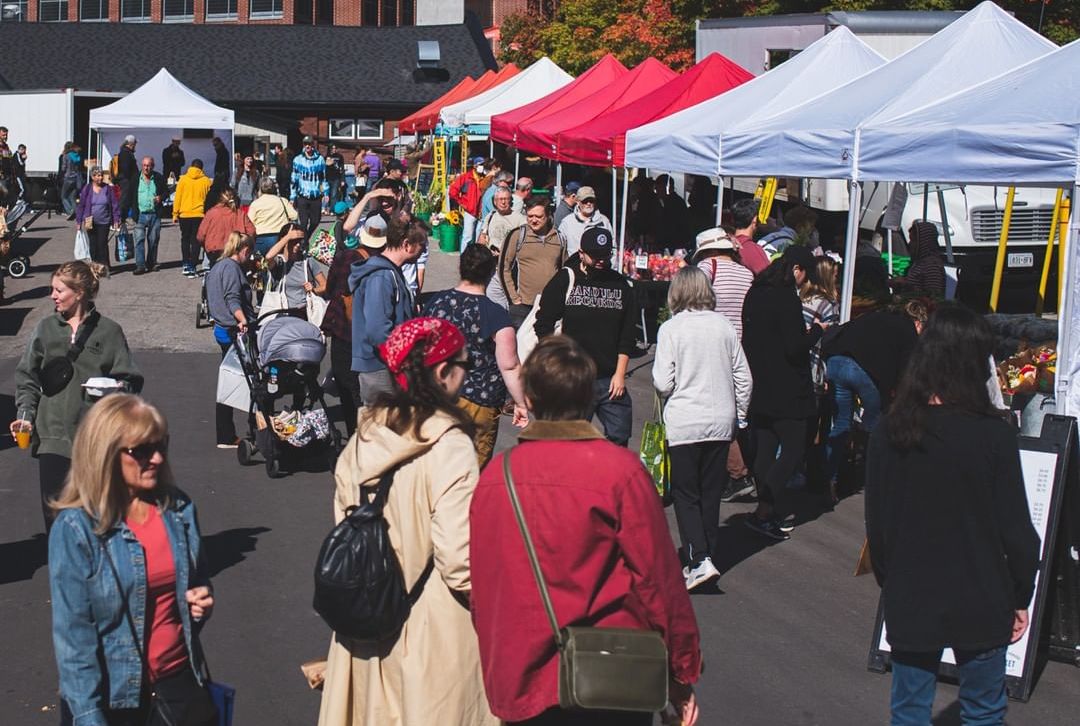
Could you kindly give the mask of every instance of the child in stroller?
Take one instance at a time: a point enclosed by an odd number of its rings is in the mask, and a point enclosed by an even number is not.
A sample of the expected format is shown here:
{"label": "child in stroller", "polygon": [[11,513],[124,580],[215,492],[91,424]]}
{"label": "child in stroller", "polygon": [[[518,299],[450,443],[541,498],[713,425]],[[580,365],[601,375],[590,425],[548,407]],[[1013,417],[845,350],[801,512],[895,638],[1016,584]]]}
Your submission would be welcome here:
{"label": "child in stroller", "polygon": [[[257,450],[265,460],[268,474],[272,479],[281,476],[295,452],[321,446],[332,466],[341,445],[340,434],[329,422],[322,388],[318,380],[320,364],[327,348],[317,327],[295,315],[295,311],[275,310],[261,316],[245,335],[236,337],[239,357],[249,388],[251,399],[248,434],[238,444],[238,461],[248,465]],[[291,407],[275,411],[276,403],[291,397]]]}

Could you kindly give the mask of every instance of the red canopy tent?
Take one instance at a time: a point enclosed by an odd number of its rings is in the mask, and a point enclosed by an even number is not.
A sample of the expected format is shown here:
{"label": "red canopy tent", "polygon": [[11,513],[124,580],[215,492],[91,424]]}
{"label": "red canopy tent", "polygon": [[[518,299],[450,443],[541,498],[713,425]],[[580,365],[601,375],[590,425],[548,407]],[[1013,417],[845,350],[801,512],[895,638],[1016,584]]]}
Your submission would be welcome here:
{"label": "red canopy tent", "polygon": [[694,105],[727,91],[753,78],[752,74],[718,53],[712,53],[673,81],[654,90],[645,102],[625,104],[557,135],[558,161],[594,166],[623,166],[625,159],[625,135],[627,131]]}
{"label": "red canopy tent", "polygon": [[611,84],[630,72],[613,55],[607,54],[598,62],[567,85],[533,102],[506,112],[492,116],[490,127],[490,137],[497,142],[515,146],[524,151],[542,154],[547,152],[547,144],[529,134],[525,134],[525,124],[553,117],[564,117],[582,104],[587,104]]}
{"label": "red canopy tent", "polygon": [[[405,132],[412,133],[416,131],[415,124],[426,115],[433,111],[437,113],[442,106],[454,102],[470,89],[476,85],[477,81],[470,76],[466,76],[456,85],[444,94],[402,120],[398,124],[399,133]],[[493,71],[486,72],[494,75]]]}
{"label": "red canopy tent", "polygon": [[511,63],[497,72],[489,70],[478,78],[472,87],[463,90],[460,95],[453,98],[437,100],[414,115],[419,117],[412,122],[413,129],[406,129],[413,132],[433,130],[439,121],[439,112],[445,107],[482,93],[500,84],[517,74],[520,70],[515,64]]}
{"label": "red canopy tent", "polygon": [[675,79],[679,76],[662,63],[650,57],[590,98],[558,115],[546,115],[538,119],[529,119],[518,129],[519,148],[553,159],[562,160],[558,152],[557,139],[560,132],[571,129],[641,98]]}

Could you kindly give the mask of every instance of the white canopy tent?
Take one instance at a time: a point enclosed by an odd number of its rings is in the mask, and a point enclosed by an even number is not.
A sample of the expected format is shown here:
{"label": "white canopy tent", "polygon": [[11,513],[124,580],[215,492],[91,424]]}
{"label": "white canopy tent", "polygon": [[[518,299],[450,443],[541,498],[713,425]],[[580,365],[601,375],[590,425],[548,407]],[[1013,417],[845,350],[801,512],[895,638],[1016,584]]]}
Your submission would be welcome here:
{"label": "white canopy tent", "polygon": [[[926,104],[928,100],[958,92],[1055,50],[1056,46],[987,0],[919,45],[891,61],[831,91],[811,99],[790,110],[754,124],[741,123],[724,137],[725,145],[720,162],[721,174],[736,176],[781,176],[859,180],[859,129],[863,125],[889,119]],[[854,260],[862,195],[861,184],[851,183],[849,195],[849,215],[844,260]],[[854,265],[845,265],[840,320],[850,319]]]}
{"label": "white canopy tent", "polygon": [[756,121],[769,118],[879,67],[886,61],[845,27],[840,26],[783,63],[761,75],[718,96],[692,107],[629,131],[626,137],[626,163],[627,167],[662,169],[667,171],[716,176],[720,174],[722,151],[725,145],[724,136],[728,130],[739,125],[753,125]]}
{"label": "white canopy tent", "polygon": [[561,88],[573,80],[573,76],[569,75],[548,58],[544,57],[504,82],[476,96],[445,107],[440,112],[440,124],[451,129],[469,128],[470,132],[487,134],[492,116],[529,104]]}
{"label": "white canopy tent", "polygon": [[1080,73],[1080,40],[983,83],[897,117],[870,124],[861,130],[860,168],[867,178],[895,178],[976,183],[1059,185],[1072,188],[1070,231],[1064,248],[1065,268],[1059,311],[1058,360],[1056,383],[1058,412],[1080,415],[1080,278]]}
{"label": "white canopy tent", "polygon": [[213,173],[215,154],[211,141],[214,136],[220,137],[232,156],[235,123],[233,111],[213,104],[187,87],[163,68],[153,77],[119,101],[90,111],[90,129],[98,131],[101,148],[100,158],[103,167],[119,149],[125,136],[129,134],[136,136],[138,143],[136,154],[152,156],[159,166],[161,150],[168,145],[174,136],[181,137],[187,163],[196,158],[203,159],[208,175]]}
{"label": "white canopy tent", "polygon": [[738,123],[724,138],[725,145],[720,165],[722,175],[747,176],[780,176],[841,179],[859,179],[856,129],[862,125],[892,118],[926,103],[966,88],[1055,50],[1057,46],[987,0],[914,48],[887,63],[847,83],[770,118]]}

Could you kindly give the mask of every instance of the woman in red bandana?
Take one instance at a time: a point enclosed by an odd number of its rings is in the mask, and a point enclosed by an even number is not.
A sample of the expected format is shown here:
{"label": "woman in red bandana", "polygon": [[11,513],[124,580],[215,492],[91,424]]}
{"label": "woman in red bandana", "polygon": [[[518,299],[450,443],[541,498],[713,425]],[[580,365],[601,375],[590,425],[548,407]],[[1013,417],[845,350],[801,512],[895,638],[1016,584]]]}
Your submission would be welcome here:
{"label": "woman in red bandana", "polygon": [[384,513],[406,586],[418,597],[401,632],[377,643],[359,642],[335,634],[329,652],[319,719],[319,726],[467,724],[481,726],[500,723],[490,714],[483,688],[477,640],[470,620],[469,505],[479,475],[470,422],[455,403],[469,366],[464,335],[450,321],[434,318],[415,318],[394,329],[379,350],[395,382],[395,393],[362,410],[357,430],[338,459],[336,471],[335,518],[340,523],[346,508],[358,504],[361,496],[369,497],[383,474],[394,471]]}

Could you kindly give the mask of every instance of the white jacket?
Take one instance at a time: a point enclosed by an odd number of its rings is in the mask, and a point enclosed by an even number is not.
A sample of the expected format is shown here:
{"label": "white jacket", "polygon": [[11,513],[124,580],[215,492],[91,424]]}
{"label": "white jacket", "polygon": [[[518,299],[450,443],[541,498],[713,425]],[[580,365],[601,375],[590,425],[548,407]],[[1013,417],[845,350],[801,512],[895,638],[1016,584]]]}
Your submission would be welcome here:
{"label": "white jacket", "polygon": [[653,383],[659,394],[668,399],[663,415],[668,440],[671,445],[689,444],[707,441],[730,441],[735,438],[738,419],[746,419],[752,388],[751,373],[735,329],[723,314],[712,311],[682,311],[660,326],[653,368]]}
{"label": "white jacket", "polygon": [[558,229],[559,234],[567,241],[567,255],[571,256],[579,251],[582,236],[585,230],[591,227],[601,226],[614,236],[614,232],[610,222],[606,216],[597,211],[587,220],[580,217],[576,209],[573,213],[567,215],[560,223]]}

